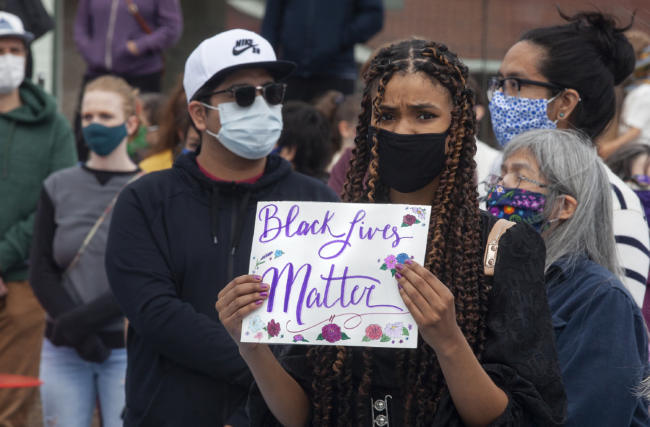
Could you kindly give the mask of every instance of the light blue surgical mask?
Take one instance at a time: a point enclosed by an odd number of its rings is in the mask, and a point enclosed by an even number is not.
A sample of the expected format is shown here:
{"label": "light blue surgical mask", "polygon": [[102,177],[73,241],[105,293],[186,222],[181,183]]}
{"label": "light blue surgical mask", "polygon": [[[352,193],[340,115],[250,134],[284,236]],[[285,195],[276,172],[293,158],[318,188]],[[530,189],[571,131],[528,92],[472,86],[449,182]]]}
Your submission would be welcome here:
{"label": "light blue surgical mask", "polygon": [[217,139],[229,150],[240,157],[253,160],[265,157],[271,153],[279,138],[283,128],[282,113],[282,104],[270,106],[263,97],[258,95],[252,105],[245,107],[241,107],[235,102],[222,103],[215,107],[208,104],[201,103],[207,108],[219,111],[221,128],[217,135],[206,128],[206,133]]}
{"label": "light blue surgical mask", "polygon": [[530,130],[541,129],[555,129],[557,126],[557,121],[553,121],[548,118],[547,112],[548,104],[554,100],[559,94],[550,99],[540,99],[524,98],[513,96],[507,96],[502,91],[498,91],[493,94],[489,104],[489,109],[494,132],[498,143],[503,147],[514,137]]}
{"label": "light blue surgical mask", "polygon": [[127,131],[125,123],[111,127],[105,126],[98,123],[92,123],[82,128],[82,131],[85,142],[89,149],[100,156],[107,156],[110,154],[117,148],[127,135]]}

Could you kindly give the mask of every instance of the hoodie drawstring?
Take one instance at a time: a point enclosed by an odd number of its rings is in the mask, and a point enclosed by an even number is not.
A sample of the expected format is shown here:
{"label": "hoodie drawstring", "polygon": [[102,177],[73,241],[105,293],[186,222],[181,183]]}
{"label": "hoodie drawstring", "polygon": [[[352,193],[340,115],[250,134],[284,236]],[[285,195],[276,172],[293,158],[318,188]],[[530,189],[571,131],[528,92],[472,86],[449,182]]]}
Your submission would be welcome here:
{"label": "hoodie drawstring", "polygon": [[211,232],[213,244],[218,244],[217,232],[218,230],[218,208],[220,199],[219,195],[219,191],[218,187],[214,186],[211,189],[210,206],[211,228]]}
{"label": "hoodie drawstring", "polygon": [[4,151],[4,161],[2,173],[2,178],[7,178],[9,171],[9,160],[11,148],[13,141],[16,125],[14,121],[11,121],[10,128],[9,133],[8,131],[8,136]]}
{"label": "hoodie drawstring", "polygon": [[231,238],[231,254],[234,255],[240,243],[242,232],[243,234],[243,227],[246,221],[245,214],[248,203],[250,199],[251,191],[249,190],[244,193],[244,194],[241,200],[239,208],[238,213],[233,219],[235,222],[234,232]]}
{"label": "hoodie drawstring", "polygon": [[[237,212],[232,219],[234,222],[233,233],[231,237],[231,253],[234,254],[240,243],[241,237],[246,220],[245,215],[246,210],[251,194],[250,190],[244,192]],[[211,233],[213,244],[218,244],[218,239],[217,235],[218,231],[218,224],[219,216],[218,212],[220,199],[219,189],[216,185],[211,188],[210,207],[210,217]]]}

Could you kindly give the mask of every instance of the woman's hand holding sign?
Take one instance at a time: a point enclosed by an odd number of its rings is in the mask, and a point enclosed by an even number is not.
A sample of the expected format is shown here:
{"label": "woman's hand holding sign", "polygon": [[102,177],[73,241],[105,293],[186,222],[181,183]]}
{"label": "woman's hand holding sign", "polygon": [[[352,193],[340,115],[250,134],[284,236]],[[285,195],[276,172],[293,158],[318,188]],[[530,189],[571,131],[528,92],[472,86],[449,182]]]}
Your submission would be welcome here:
{"label": "woman's hand holding sign", "polygon": [[234,279],[219,292],[217,301],[215,307],[219,314],[219,319],[231,336],[234,341],[241,347],[240,343],[242,319],[250,313],[259,308],[268,296],[269,285],[261,283],[262,277],[255,275],[243,275]]}
{"label": "woman's hand holding sign", "polygon": [[412,260],[407,260],[405,264],[397,264],[398,272],[396,276],[403,301],[417,324],[423,340],[431,346],[437,353],[453,351],[465,339],[456,320],[454,297],[450,290],[430,271]]}
{"label": "woman's hand holding sign", "polygon": [[400,295],[417,324],[424,341],[434,349],[455,406],[469,425],[475,424],[470,420],[482,420],[488,412],[488,418],[495,418],[504,411],[508,403],[508,398],[504,392],[496,386],[479,363],[463,334],[456,320],[454,297],[450,290],[430,271],[413,261],[408,260],[397,268],[398,272],[395,276],[398,281]]}
{"label": "woman's hand holding sign", "polygon": [[[243,359],[247,363],[264,398],[274,415],[283,425],[292,426],[306,425],[310,410],[310,405],[307,396],[299,384],[284,369],[279,363],[267,345],[260,345],[256,343],[241,343],[241,337],[242,319],[249,314],[262,306],[263,301],[268,298],[269,285],[261,282],[262,278],[256,275],[243,275],[234,279],[219,292],[216,307],[219,314],[219,319],[238,346]],[[276,391],[282,389],[282,394]]]}

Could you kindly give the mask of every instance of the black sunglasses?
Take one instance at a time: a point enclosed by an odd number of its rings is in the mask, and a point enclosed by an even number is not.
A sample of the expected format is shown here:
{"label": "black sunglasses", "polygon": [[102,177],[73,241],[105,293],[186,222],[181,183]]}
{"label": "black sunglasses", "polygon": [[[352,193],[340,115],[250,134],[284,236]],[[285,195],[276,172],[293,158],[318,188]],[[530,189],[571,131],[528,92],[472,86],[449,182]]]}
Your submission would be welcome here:
{"label": "black sunglasses", "polygon": [[277,105],[283,102],[286,89],[286,84],[282,83],[271,82],[262,86],[244,85],[234,86],[230,88],[210,93],[210,96],[223,93],[229,93],[234,97],[237,104],[242,107],[247,107],[253,104],[258,91],[259,90],[266,101],[270,105]]}

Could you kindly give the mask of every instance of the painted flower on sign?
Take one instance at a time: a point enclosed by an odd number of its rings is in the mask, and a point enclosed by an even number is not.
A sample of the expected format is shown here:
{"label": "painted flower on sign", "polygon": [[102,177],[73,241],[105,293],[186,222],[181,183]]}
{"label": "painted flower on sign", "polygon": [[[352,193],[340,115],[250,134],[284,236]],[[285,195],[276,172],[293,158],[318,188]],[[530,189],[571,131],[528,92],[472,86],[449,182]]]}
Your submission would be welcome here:
{"label": "painted flower on sign", "polygon": [[300,334],[296,334],[298,335],[294,335],[293,340],[294,344],[296,342],[309,342]]}
{"label": "painted flower on sign", "polygon": [[381,338],[383,332],[381,326],[377,324],[370,324],[365,330],[366,335],[364,336],[363,341],[377,340]]}
{"label": "painted flower on sign", "polygon": [[256,315],[249,321],[248,330],[251,333],[255,333],[263,329],[264,328],[264,324],[262,320],[259,315]]}
{"label": "painted flower on sign", "polygon": [[419,222],[415,216],[410,214],[408,214],[403,217],[403,222],[402,227],[411,226],[414,224],[419,223]]}
{"label": "painted flower on sign", "polygon": [[390,255],[384,259],[384,262],[388,270],[389,269],[393,269],[396,267],[397,261],[396,257],[394,255]]}
{"label": "painted flower on sign", "polygon": [[396,342],[403,343],[406,339],[407,341],[410,334],[409,329],[413,327],[410,323],[408,328],[401,322],[395,322],[393,323],[389,323],[382,329],[380,325],[375,324],[369,325],[366,329],[366,334],[362,340],[362,341],[367,342],[378,339],[382,343],[390,342],[394,343]]}
{"label": "painted flower on sign", "polygon": [[402,334],[404,327],[402,322],[396,322],[394,323],[390,323],[385,326],[384,331],[383,330],[384,334],[385,335],[392,339],[399,339]]}
{"label": "painted flower on sign", "polygon": [[344,333],[343,333],[338,325],[331,323],[322,327],[321,333],[317,338],[317,340],[324,340],[331,343],[338,342],[336,341],[351,339]]}
{"label": "painted flower on sign", "polygon": [[267,331],[269,338],[278,336],[280,332],[281,328],[280,329],[280,324],[273,319],[271,319],[268,323],[266,327],[264,329]]}
{"label": "painted flower on sign", "polygon": [[411,207],[410,210],[412,212],[417,216],[418,220],[423,221],[425,220],[425,213],[426,213],[424,209],[417,207]]}
{"label": "painted flower on sign", "polygon": [[339,326],[335,324],[327,324],[322,329],[322,335],[325,340],[331,343],[341,340],[342,336],[341,334],[341,330]]}
{"label": "painted flower on sign", "polygon": [[411,258],[408,254],[404,253],[401,253],[396,256],[396,259],[399,264],[404,264],[406,261],[407,260]]}
{"label": "painted flower on sign", "polygon": [[392,276],[396,276],[395,275],[397,271],[397,266],[400,264],[404,264],[407,260],[413,258],[405,253],[401,253],[396,256],[391,254],[387,256],[384,260],[383,264],[381,265],[380,269],[385,271],[387,270],[391,272]]}

